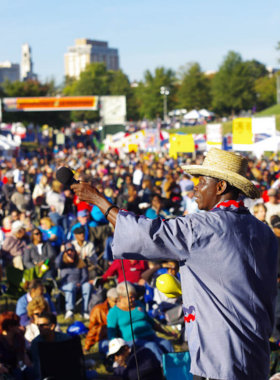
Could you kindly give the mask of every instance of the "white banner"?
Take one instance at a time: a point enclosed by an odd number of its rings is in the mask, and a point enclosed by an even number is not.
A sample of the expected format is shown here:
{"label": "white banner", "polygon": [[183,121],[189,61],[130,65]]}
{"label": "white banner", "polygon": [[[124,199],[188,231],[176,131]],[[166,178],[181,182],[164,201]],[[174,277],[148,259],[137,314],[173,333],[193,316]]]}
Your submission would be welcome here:
{"label": "white banner", "polygon": [[206,129],[207,147],[208,151],[211,147],[215,147],[219,149],[222,149],[222,125],[220,124],[207,124]]}
{"label": "white banner", "polygon": [[101,99],[101,103],[100,116],[103,117],[103,121],[104,125],[117,125],[124,124],[126,120],[126,97],[124,96],[102,96]]}
{"label": "white banner", "polygon": [[270,116],[272,117],[258,117],[252,118],[252,130],[253,134],[267,134],[273,136],[276,134],[276,123],[275,116]]}

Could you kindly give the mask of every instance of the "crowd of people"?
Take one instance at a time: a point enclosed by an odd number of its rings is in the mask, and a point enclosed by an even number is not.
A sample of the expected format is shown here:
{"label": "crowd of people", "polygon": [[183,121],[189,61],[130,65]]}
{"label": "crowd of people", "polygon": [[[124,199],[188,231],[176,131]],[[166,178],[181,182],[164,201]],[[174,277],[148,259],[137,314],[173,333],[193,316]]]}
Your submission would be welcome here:
{"label": "crowd of people", "polygon": [[[43,147],[34,152],[22,152],[18,159],[0,160],[0,212],[1,280],[6,279],[9,287],[11,269],[23,275],[18,282],[16,311],[3,311],[0,316],[0,375],[8,379],[40,379],[40,359],[37,346],[39,342],[60,342],[71,339],[71,335],[61,331],[56,316],[63,312],[66,322],[74,323],[75,313],[80,312],[85,323],[89,323],[83,350],[85,354],[97,351],[115,363],[108,365],[116,378],[136,379],[135,360],[130,322],[129,309],[131,314],[139,368],[143,379],[162,379],[162,354],[174,352],[173,340],[186,347],[181,297],[169,299],[154,286],[159,274],[169,273],[180,279],[178,261],[153,262],[130,260],[124,260],[124,270],[128,282],[126,290],[121,260],[113,260],[112,253],[114,230],[97,206],[81,202],[69,188],[64,187],[56,179],[56,171],[61,166],[67,166],[72,169],[77,180],[91,183],[109,200],[119,207],[151,219],[159,218],[166,219],[200,212],[195,201],[195,187],[199,180],[182,172],[181,163],[202,164],[204,154],[197,154],[196,159],[180,155],[176,161],[166,154],[143,153],[119,157],[115,152],[109,153],[98,152],[89,147],[50,150]],[[277,157],[257,159],[249,158],[247,176],[260,190],[261,198],[254,200],[240,196],[245,205],[256,218],[270,226],[280,243],[280,162]],[[273,337],[275,342],[280,341],[280,316],[276,315],[276,322]],[[96,372],[88,371],[87,378],[94,378]],[[172,325],[173,329],[167,329],[165,325]],[[3,296],[8,290],[2,287]],[[280,264],[277,271],[280,279]],[[271,375],[276,372],[274,365]]]}

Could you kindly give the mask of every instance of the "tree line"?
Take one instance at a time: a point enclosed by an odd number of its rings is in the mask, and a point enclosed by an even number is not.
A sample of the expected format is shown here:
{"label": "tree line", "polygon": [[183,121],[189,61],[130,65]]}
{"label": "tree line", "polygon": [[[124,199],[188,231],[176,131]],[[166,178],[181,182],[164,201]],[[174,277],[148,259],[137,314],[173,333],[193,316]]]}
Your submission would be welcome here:
{"label": "tree line", "polygon": [[[177,73],[173,70],[162,67],[156,68],[154,72],[145,71],[143,80],[132,87],[127,75],[122,71],[108,71],[104,63],[93,63],[88,65],[78,80],[71,78],[65,78],[63,85],[56,87],[54,81],[43,83],[37,81],[13,82],[6,81],[0,89],[0,96],[15,97],[19,96],[86,95],[125,95],[127,100],[127,119],[135,121],[144,118],[153,119],[163,114],[163,99],[160,93],[160,87],[164,86],[169,88],[168,103],[168,110],[179,109],[183,108],[188,110],[205,108],[213,111],[222,116],[237,114],[242,110],[248,110],[254,108],[259,111],[275,104],[276,100],[276,76],[270,76],[265,66],[256,60],[244,61],[239,53],[230,51],[223,60],[217,72],[207,76],[197,62],[187,64],[179,69]],[[74,112],[16,113],[5,113],[4,118],[5,122],[17,121],[32,122],[39,124],[48,124],[58,126],[64,125],[72,121],[88,120],[90,122],[99,120],[98,112],[88,111],[72,111]]]}

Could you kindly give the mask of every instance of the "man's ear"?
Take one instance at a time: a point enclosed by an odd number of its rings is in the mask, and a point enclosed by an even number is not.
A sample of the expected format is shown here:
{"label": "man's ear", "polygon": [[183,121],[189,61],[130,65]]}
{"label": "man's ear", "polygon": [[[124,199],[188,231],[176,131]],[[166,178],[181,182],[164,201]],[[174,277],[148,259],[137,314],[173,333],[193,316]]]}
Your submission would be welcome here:
{"label": "man's ear", "polygon": [[227,182],[223,180],[221,180],[221,181],[217,183],[217,195],[222,195],[225,191],[227,187]]}

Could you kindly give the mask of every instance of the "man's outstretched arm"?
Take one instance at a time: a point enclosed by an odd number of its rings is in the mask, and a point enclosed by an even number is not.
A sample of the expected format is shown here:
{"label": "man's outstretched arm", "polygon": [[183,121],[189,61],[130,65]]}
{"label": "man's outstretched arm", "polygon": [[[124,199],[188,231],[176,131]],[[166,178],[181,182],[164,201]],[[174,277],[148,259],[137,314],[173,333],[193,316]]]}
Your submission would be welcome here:
{"label": "man's outstretched arm", "polygon": [[[71,189],[75,192],[80,201],[88,202],[87,203],[96,205],[101,211],[104,215],[110,206],[115,206],[105,198],[96,188],[85,182],[79,182],[81,183],[71,185]],[[116,206],[110,210],[107,216],[107,219],[115,228],[117,217],[119,210]]]}

